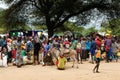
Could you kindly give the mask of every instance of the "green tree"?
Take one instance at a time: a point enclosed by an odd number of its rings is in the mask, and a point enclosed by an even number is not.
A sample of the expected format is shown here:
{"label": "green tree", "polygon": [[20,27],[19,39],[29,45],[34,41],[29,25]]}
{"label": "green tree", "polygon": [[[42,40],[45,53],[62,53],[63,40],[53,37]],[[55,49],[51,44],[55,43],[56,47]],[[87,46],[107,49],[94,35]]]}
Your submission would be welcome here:
{"label": "green tree", "polygon": [[105,22],[102,24],[102,28],[106,33],[106,30],[111,30],[112,31],[112,35],[120,35],[120,19],[112,19],[107,22]]}
{"label": "green tree", "polygon": [[96,27],[91,27],[89,28],[88,28],[82,31],[82,34],[85,36],[89,35],[91,32],[95,32],[99,31],[94,28]]}
{"label": "green tree", "polygon": [[[12,6],[7,11],[6,17],[7,21],[7,24],[11,25],[24,23],[25,22],[29,19],[26,18],[26,14],[30,15],[31,11],[33,11],[34,15],[39,19],[43,18],[44,21],[47,26],[49,36],[52,36],[56,28],[60,28],[64,26],[62,25],[71,18],[71,17],[79,15],[79,14],[84,15],[89,12],[86,11],[89,11],[95,8],[96,8],[100,11],[105,13],[113,18],[114,17],[119,15],[120,1],[118,0],[16,0]],[[8,3],[14,0],[6,0]],[[33,8],[31,8],[29,9],[28,6]],[[107,13],[111,13],[112,14],[107,14]],[[22,15],[23,13],[24,15],[24,16]],[[40,20],[39,24],[41,22]],[[28,10],[28,14],[27,12]]]}

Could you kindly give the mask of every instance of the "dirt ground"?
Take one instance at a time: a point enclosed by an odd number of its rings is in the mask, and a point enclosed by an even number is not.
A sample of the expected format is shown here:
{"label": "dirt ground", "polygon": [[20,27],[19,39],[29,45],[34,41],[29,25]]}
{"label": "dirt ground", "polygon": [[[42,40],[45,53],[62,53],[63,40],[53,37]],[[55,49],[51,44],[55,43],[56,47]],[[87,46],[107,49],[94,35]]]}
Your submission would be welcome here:
{"label": "dirt ground", "polygon": [[28,65],[21,67],[23,68],[18,68],[15,66],[10,66],[6,68],[1,68],[0,66],[0,80],[120,80],[120,62],[115,62],[109,63],[101,62],[100,67],[100,73],[93,73],[92,70],[95,65],[96,64],[87,63],[89,62],[84,62],[84,64],[79,64],[79,68],[78,70],[75,66],[74,68],[71,67],[72,63],[70,62],[69,61],[66,65],[66,70],[58,70],[57,71],[56,66],[44,66],[44,67],[40,65]]}

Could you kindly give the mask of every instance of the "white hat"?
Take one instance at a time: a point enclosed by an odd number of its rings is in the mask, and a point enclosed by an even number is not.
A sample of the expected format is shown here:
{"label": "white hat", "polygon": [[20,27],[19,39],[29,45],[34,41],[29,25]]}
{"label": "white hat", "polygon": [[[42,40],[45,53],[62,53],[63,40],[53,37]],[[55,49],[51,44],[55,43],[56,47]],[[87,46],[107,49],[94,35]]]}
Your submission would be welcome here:
{"label": "white hat", "polygon": [[65,38],[66,42],[68,39],[69,38]]}

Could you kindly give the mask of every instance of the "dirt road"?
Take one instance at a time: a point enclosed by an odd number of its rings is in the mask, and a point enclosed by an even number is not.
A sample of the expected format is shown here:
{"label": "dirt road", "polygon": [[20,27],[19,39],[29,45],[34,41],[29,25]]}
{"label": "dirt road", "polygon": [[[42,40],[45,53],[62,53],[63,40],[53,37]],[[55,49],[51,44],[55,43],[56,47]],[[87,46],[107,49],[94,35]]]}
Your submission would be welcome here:
{"label": "dirt road", "polygon": [[120,80],[120,62],[116,63],[117,62],[107,63],[102,62],[100,66],[100,73],[93,73],[92,70],[95,65],[96,64],[91,64],[87,62],[84,62],[84,64],[79,64],[79,69],[73,68],[71,67],[72,63],[70,62],[66,64],[66,70],[60,71],[62,70],[58,70],[57,71],[56,66],[46,66],[44,67],[40,65],[35,66],[33,65],[28,65],[21,67],[23,68],[18,68],[15,66],[10,66],[6,68],[0,68],[0,80]]}

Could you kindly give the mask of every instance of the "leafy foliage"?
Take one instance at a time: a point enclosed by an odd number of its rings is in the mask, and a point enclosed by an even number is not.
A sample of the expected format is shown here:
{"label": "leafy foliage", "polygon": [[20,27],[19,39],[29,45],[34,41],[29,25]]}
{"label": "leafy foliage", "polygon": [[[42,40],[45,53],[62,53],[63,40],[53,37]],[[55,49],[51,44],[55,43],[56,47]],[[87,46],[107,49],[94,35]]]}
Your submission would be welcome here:
{"label": "leafy foliage", "polygon": [[7,25],[6,24],[6,20],[4,16],[5,16],[6,11],[2,10],[1,12],[0,10],[0,33],[4,33],[8,31],[13,29],[18,30],[19,29],[26,30],[30,30],[30,29],[27,25],[23,24],[15,25],[15,24],[11,26]]}
{"label": "leafy foliage", "polygon": [[6,11],[1,10],[3,11],[0,11],[0,33],[2,33],[6,32],[6,28],[5,25],[6,25],[4,16],[5,12]]}
{"label": "leafy foliage", "polygon": [[105,32],[107,30],[111,30],[113,35],[120,35],[120,19],[112,19],[107,22],[105,22],[102,24],[102,28]]}
{"label": "leafy foliage", "polygon": [[[47,27],[49,36],[52,36],[55,30],[56,32],[57,28],[61,28],[64,27],[64,23],[70,19],[71,17],[80,15],[80,20],[81,22],[84,21],[83,23],[88,22],[85,20],[87,20],[91,19],[87,16],[91,14],[91,10],[95,9],[95,8],[106,15],[110,16],[107,18],[118,18],[119,16],[120,10],[119,12],[120,6],[120,1],[118,0],[17,0],[17,2],[12,5],[7,11],[6,15],[7,23],[8,25],[12,25],[23,24],[30,21],[29,18],[30,16],[27,15],[36,15],[33,17],[37,17],[37,18],[39,22],[37,23],[41,23],[41,21],[40,19],[44,20]],[[9,3],[9,0],[6,1]],[[11,3],[12,0],[10,0]],[[36,21],[35,19],[34,22]]]}
{"label": "leafy foliage", "polygon": [[66,32],[68,30],[74,32],[82,32],[84,29],[84,27],[78,26],[76,25],[72,22],[67,21],[65,24],[64,23],[66,30],[65,28]]}
{"label": "leafy foliage", "polygon": [[91,32],[95,32],[99,31],[94,28],[96,27],[91,27],[87,29],[86,29],[83,31],[82,32],[83,35],[86,36],[90,34]]}

